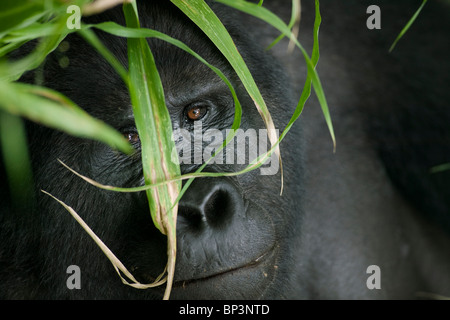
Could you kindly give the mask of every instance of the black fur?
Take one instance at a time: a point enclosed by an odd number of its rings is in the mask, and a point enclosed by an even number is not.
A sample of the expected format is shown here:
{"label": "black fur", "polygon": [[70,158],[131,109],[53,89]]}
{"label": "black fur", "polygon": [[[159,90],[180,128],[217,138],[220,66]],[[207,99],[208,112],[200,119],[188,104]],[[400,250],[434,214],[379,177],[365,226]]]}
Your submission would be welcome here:
{"label": "black fur", "polygon": [[[428,3],[419,19],[391,55],[387,50],[397,34],[418,6],[420,1],[324,1],[320,2],[323,21],[320,34],[321,56],[318,68],[329,104],[337,136],[337,151],[335,155],[315,97],[311,97],[303,114],[281,145],[284,175],[284,193],[280,196],[280,174],[262,177],[258,170],[233,178],[196,179],[180,203],[177,230],[178,247],[175,282],[171,298],[175,299],[262,298],[413,298],[418,290],[450,295],[448,236],[440,231],[450,229],[449,172],[430,174],[431,167],[450,161],[450,113],[448,109],[448,5],[438,1]],[[58,158],[79,172],[105,184],[134,187],[143,183],[140,155],[127,156],[98,142],[73,137],[29,122],[27,126],[35,186],[34,200],[15,210],[10,203],[4,170],[0,165],[0,298],[50,299],[57,298],[84,299],[161,299],[164,288],[137,290],[122,284],[107,258],[60,204],[38,190],[46,190],[73,207],[141,282],[150,282],[163,271],[166,261],[166,240],[152,224],[145,193],[117,193],[100,190],[81,180],[60,165]],[[44,85],[62,92],[91,114],[126,134],[136,132],[127,90],[113,69],[77,35],[67,38],[69,51],[56,50],[44,64]],[[270,52],[262,50],[278,33],[256,20],[217,4],[211,5],[224,22],[248,65],[268,105],[277,128],[283,129],[292,114],[296,97],[305,79],[305,66],[301,56],[286,54],[284,41]],[[151,39],[149,43],[156,58],[174,128],[194,129],[185,116],[186,108],[198,102],[208,106],[208,114],[203,120],[203,129],[216,128],[224,131],[232,125],[234,107],[229,90],[212,71],[185,52],[159,40]],[[203,34],[167,1],[139,1],[141,25],[164,32],[184,42],[209,62],[221,69],[234,85],[243,106],[242,129],[265,127],[252,101],[228,63]],[[314,1],[302,1],[302,19],[299,39],[310,51]],[[126,67],[127,63],[126,40],[97,32],[101,39]],[[382,30],[367,30],[365,10],[369,4],[378,4],[382,10]],[[371,264],[380,265],[382,272],[382,290],[368,290],[366,268]],[[79,265],[81,272],[81,290],[69,290],[66,285],[68,265]],[[120,7],[85,20],[91,23],[112,20],[125,24]],[[264,1],[267,5],[286,20],[289,16],[289,1]],[[236,171],[244,165],[213,165],[205,171]],[[182,173],[193,172],[199,165],[182,164]],[[63,69],[58,62],[63,55],[69,58],[69,66]],[[34,82],[34,72],[29,72],[21,81]],[[139,151],[139,141],[133,145]]]}

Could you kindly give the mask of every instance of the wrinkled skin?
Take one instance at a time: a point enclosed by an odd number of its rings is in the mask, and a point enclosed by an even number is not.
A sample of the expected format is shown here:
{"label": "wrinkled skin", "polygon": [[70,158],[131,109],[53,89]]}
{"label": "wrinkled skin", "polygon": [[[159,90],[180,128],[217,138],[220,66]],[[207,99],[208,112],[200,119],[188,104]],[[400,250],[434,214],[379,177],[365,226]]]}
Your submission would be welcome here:
{"label": "wrinkled skin", "polygon": [[[424,26],[415,28],[391,56],[386,49],[401,27],[416,7],[406,4],[382,4],[382,30],[368,31],[365,24],[367,4],[362,1],[321,1],[323,24],[321,28],[321,57],[318,70],[329,102],[338,142],[335,154],[319,107],[314,97],[281,145],[285,189],[280,197],[281,175],[261,175],[259,170],[235,177],[196,179],[180,202],[177,226],[177,260],[172,299],[343,298],[416,298],[419,291],[450,295],[450,265],[447,206],[445,192],[449,179],[432,180],[423,169],[450,160],[449,129],[438,124],[450,117],[444,109],[448,96],[444,85],[449,73],[444,51],[449,42],[437,26],[427,25],[437,13],[448,18],[448,8],[432,3],[422,17]],[[79,172],[104,184],[129,187],[143,184],[140,149],[127,90],[113,69],[79,38],[70,36],[68,52],[56,51],[47,61],[44,68],[45,85],[62,92],[94,116],[108,123],[129,138],[138,152],[134,155],[125,155],[98,142],[78,138],[28,123],[29,143],[36,187],[35,201],[19,212],[12,210],[3,176],[1,190],[0,298],[132,298],[161,299],[165,286],[140,291],[123,285],[108,260],[81,228],[59,204],[38,190],[46,190],[74,208],[78,213],[141,282],[150,282],[162,272],[166,263],[166,238],[152,225],[145,193],[116,193],[98,189],[81,180],[59,164],[58,158]],[[305,79],[305,65],[300,53],[288,54],[285,41],[269,52],[262,51],[277,35],[276,31],[256,20],[215,5],[214,9],[223,20],[260,88],[278,128],[282,129],[288,122]],[[204,130],[212,128],[224,131],[232,126],[234,111],[233,101],[227,86],[210,70],[188,54],[158,40],[149,40],[160,72],[174,129],[193,130],[194,122],[188,118],[188,111],[196,105],[207,111],[201,119]],[[222,70],[233,83],[243,107],[242,129],[263,129],[264,125],[253,103],[228,64],[204,36],[165,0],[139,4],[142,26],[157,29],[183,41],[208,61]],[[310,49],[314,11],[313,1],[302,1],[302,18],[299,39]],[[126,40],[98,33],[117,58],[127,65]],[[66,268],[76,264],[81,270],[81,290],[68,290]],[[369,265],[379,265],[381,272],[381,289],[369,290],[366,285]],[[117,8],[89,20],[94,22],[112,19],[124,24],[121,9]],[[212,164],[205,169],[212,172],[235,171],[244,168],[243,164]],[[289,16],[289,3],[277,5],[267,1],[267,5],[286,20]],[[409,71],[408,66],[420,56],[430,57],[432,47],[434,60],[425,66],[416,62],[416,72]],[[432,45],[411,51],[415,39],[429,39],[429,33],[437,40]],[[420,121],[412,119],[421,106],[441,113],[440,118],[425,110]],[[443,73],[438,84],[428,84],[430,72]],[[182,173],[194,172],[198,165],[181,164]],[[62,55],[69,57],[69,66],[63,69],[57,62]],[[22,80],[31,82],[34,76],[31,72]],[[433,135],[433,128],[444,128]],[[421,157],[425,149],[428,157]]]}

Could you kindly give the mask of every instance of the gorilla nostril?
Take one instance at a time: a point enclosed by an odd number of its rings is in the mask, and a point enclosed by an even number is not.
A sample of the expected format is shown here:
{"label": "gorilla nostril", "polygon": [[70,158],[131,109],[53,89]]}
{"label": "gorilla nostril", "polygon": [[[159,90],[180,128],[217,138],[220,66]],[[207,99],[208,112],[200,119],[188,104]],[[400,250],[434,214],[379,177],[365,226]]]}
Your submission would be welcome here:
{"label": "gorilla nostril", "polygon": [[219,189],[212,194],[207,201],[204,207],[204,213],[205,217],[209,224],[213,227],[218,227],[227,223],[225,222],[230,218],[234,211],[233,200],[229,193],[225,190]]}
{"label": "gorilla nostril", "polygon": [[197,230],[199,230],[205,220],[205,218],[199,208],[183,205],[182,204],[179,208],[178,213],[178,224],[185,225]]}
{"label": "gorilla nostril", "polygon": [[234,214],[245,210],[243,200],[239,191],[229,179],[221,178],[213,179],[196,179],[183,196],[179,204],[178,219],[179,226],[184,226],[191,230],[203,230],[203,228],[225,228],[234,219]]}

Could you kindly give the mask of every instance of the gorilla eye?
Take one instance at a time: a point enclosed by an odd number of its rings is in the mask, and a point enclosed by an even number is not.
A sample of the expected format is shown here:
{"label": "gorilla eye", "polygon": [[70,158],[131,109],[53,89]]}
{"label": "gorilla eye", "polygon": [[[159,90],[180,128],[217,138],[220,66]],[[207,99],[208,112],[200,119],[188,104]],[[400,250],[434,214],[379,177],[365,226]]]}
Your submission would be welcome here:
{"label": "gorilla eye", "polygon": [[208,111],[206,106],[194,106],[188,108],[186,114],[187,118],[192,121],[196,121],[201,119],[206,115],[207,111]]}
{"label": "gorilla eye", "polygon": [[131,144],[135,144],[139,142],[140,140],[139,136],[137,132],[126,132],[122,134]]}

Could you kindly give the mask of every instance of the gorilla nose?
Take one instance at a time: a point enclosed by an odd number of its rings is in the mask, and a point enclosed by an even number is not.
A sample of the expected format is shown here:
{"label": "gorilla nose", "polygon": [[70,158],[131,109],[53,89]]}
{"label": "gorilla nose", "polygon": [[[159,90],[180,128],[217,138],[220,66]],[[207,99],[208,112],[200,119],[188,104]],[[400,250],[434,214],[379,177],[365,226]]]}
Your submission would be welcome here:
{"label": "gorilla nose", "polygon": [[242,191],[232,180],[226,177],[214,178],[197,178],[189,187],[179,203],[177,226],[177,253],[175,273],[175,284],[194,280],[205,279],[251,265],[272,248],[275,242],[273,224],[267,211],[249,199],[245,199]]}
{"label": "gorilla nose", "polygon": [[179,204],[178,217],[178,226],[181,228],[186,227],[195,229],[208,228],[218,229],[226,226],[228,221],[232,220],[234,213],[241,213],[245,211],[244,202],[241,194],[235,185],[227,178],[197,178],[189,187],[183,196]]}

